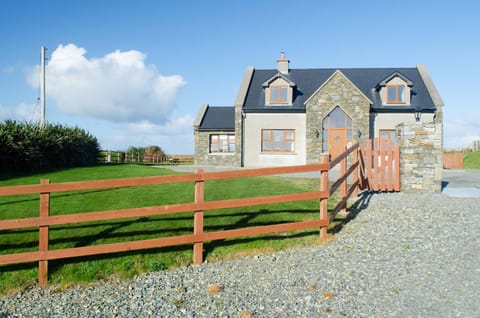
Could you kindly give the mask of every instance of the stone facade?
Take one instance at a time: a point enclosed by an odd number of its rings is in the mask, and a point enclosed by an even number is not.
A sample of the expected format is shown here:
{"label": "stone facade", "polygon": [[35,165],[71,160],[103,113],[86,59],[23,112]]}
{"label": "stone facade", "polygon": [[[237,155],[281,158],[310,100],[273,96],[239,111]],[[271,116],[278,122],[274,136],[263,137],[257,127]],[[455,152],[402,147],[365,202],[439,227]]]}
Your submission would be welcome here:
{"label": "stone facade", "polygon": [[[205,131],[195,131],[194,134],[195,143],[195,148],[194,159],[195,165],[207,165],[230,166],[234,166],[236,154],[210,154],[209,151],[210,136],[211,132]],[[220,132],[215,131],[216,134],[232,134],[232,132]]]}
{"label": "stone facade", "polygon": [[[319,90],[312,95],[306,103],[306,130],[307,164],[316,163],[320,162],[320,157],[327,151],[322,149],[323,138],[322,129],[322,123],[324,118],[338,105],[352,120],[352,129],[354,141],[361,142],[369,138],[370,126],[370,109],[371,101],[353,84],[339,71],[336,71],[331,77]],[[320,133],[317,138],[317,131]],[[360,138],[357,136],[360,131]]]}
{"label": "stone facade", "polygon": [[401,192],[440,192],[442,184],[443,153],[442,150],[442,124],[438,122],[431,122],[433,123],[403,124],[397,126],[397,140],[400,144],[400,160]]}

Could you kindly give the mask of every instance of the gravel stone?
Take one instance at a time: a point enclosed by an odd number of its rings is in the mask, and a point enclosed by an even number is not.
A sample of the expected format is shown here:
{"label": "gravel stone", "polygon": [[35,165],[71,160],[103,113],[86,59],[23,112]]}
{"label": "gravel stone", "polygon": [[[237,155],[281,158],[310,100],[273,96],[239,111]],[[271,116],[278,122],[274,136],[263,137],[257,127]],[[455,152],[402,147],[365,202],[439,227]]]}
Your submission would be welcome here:
{"label": "gravel stone", "polygon": [[[392,193],[387,194],[364,194],[351,212],[352,219],[329,243],[274,253],[180,268],[175,270],[144,274],[129,280],[112,279],[85,286],[75,286],[59,291],[58,286],[36,287],[0,297],[0,317],[257,317],[480,317],[480,297],[478,293],[480,284],[480,198],[454,198],[439,194],[412,194]],[[209,293],[210,286],[219,286],[219,292]]]}

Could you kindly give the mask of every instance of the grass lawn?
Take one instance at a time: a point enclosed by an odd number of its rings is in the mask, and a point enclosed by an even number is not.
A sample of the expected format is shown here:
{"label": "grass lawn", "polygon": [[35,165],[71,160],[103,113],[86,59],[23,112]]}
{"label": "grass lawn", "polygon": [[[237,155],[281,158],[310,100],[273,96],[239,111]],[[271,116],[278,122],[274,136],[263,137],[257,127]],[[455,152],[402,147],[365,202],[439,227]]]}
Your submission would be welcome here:
{"label": "grass lawn", "polygon": [[469,169],[480,169],[480,151],[477,151],[473,152],[469,152],[465,153],[464,158],[464,168]]}
{"label": "grass lawn", "polygon": [[[49,261],[49,282],[66,286],[73,283],[91,282],[114,275],[127,278],[142,272],[163,270],[192,263],[192,245],[187,245],[143,251],[53,261]],[[193,233],[193,212],[181,214],[54,226],[50,227],[50,249],[85,246]],[[51,195],[50,207],[51,215],[55,215],[193,202],[194,183],[175,184],[57,193]],[[211,231],[314,219],[319,217],[319,200],[306,201],[210,211],[205,211],[205,232]],[[318,229],[209,242],[204,244],[204,255],[206,260],[211,261],[320,243]],[[205,182],[205,201],[311,191],[318,189],[318,180],[276,177],[271,176]],[[89,168],[78,168],[20,177],[0,176],[0,186],[27,184],[38,184],[41,178],[50,179],[50,183],[74,181],[174,174],[171,170],[138,165],[102,165]],[[0,231],[0,255],[38,250],[38,228]],[[0,267],[0,294],[15,288],[22,288],[36,283],[38,262]],[[37,195],[0,197],[0,219],[8,219],[38,216],[39,200]]]}

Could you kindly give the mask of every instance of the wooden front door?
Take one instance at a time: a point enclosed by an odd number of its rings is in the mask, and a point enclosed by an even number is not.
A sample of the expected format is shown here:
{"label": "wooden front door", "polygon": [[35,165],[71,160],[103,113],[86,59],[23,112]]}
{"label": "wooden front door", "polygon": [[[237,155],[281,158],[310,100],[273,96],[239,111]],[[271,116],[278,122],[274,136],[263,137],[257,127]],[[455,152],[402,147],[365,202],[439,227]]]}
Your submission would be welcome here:
{"label": "wooden front door", "polygon": [[329,153],[332,159],[336,158],[336,157],[344,152],[347,142],[347,130],[344,128],[330,128],[329,130],[328,137],[328,141]]}
{"label": "wooden front door", "polygon": [[352,140],[352,119],[337,105],[323,120],[322,126],[323,132],[323,152],[328,151],[331,160],[335,159],[339,155],[343,153],[347,144],[347,142]]}

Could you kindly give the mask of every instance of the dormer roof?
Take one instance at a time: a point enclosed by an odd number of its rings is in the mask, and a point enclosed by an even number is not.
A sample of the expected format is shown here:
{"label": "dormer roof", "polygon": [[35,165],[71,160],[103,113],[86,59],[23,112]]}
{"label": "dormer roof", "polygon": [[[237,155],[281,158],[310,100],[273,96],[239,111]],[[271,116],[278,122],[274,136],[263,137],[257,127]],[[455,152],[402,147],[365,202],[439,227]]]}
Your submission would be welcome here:
{"label": "dormer roof", "polygon": [[396,71],[380,82],[378,83],[377,88],[386,86],[393,78],[398,77],[402,79],[406,84],[407,86],[411,87],[413,86],[413,82],[411,81],[405,76],[401,73],[397,71]]}
{"label": "dormer roof", "polygon": [[291,87],[297,86],[296,85],[296,83],[291,80],[288,76],[279,72],[278,72],[272,76],[264,82],[262,84],[263,87],[267,87],[270,86],[271,83],[277,79],[280,78],[284,79],[289,85]]}

